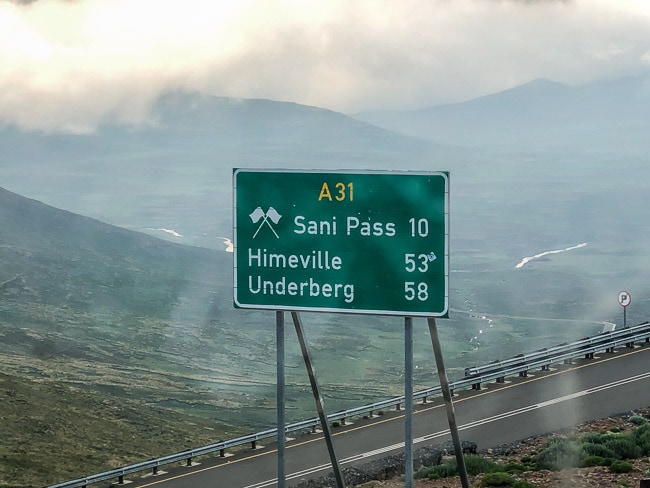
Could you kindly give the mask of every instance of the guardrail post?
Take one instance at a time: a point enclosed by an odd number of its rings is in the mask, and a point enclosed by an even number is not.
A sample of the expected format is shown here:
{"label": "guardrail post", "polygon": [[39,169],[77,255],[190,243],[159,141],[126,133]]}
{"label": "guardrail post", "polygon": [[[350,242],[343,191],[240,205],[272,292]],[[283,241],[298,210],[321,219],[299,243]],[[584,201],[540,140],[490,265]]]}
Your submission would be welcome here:
{"label": "guardrail post", "polygon": [[521,371],[519,374],[520,377],[528,377],[528,372],[526,369],[525,371]]}
{"label": "guardrail post", "polygon": [[472,390],[481,390],[481,382],[472,384]]}
{"label": "guardrail post", "polygon": [[500,377],[496,379],[496,383],[505,383],[505,377]]}
{"label": "guardrail post", "polygon": [[186,465],[187,467],[191,467],[192,465],[192,459],[190,456],[186,461]]}
{"label": "guardrail post", "polygon": [[542,371],[549,371],[550,369],[550,365],[543,365],[541,368]]}
{"label": "guardrail post", "polygon": [[635,347],[635,343],[634,342],[630,342],[626,344],[626,347],[629,348],[633,348]]}
{"label": "guardrail post", "polygon": [[221,449],[220,452],[220,457],[223,457],[221,458],[225,457],[225,449]]}
{"label": "guardrail post", "polygon": [[427,396],[424,396],[422,399],[422,403],[425,404],[427,403]]}
{"label": "guardrail post", "polygon": [[251,443],[251,447],[252,449],[256,449],[257,448],[256,441],[257,440],[253,440]]}
{"label": "guardrail post", "polygon": [[123,483],[124,485],[124,477],[123,475],[119,475],[118,480],[118,484],[122,485]]}
{"label": "guardrail post", "polygon": [[154,466],[152,470],[152,473],[154,476],[158,474],[158,466]]}
{"label": "guardrail post", "polygon": [[399,411],[401,410],[401,405],[402,404],[398,403],[396,405],[396,410]]}

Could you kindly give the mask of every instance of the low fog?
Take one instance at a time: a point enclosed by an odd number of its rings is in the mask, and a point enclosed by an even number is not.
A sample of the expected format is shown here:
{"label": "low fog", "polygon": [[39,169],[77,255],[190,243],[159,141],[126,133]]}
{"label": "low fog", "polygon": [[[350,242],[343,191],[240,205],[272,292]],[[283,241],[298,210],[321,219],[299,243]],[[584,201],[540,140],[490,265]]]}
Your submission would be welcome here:
{"label": "low fog", "polygon": [[645,68],[650,60],[650,6],[634,0],[523,1],[495,0],[347,2],[343,1],[297,2],[287,0],[222,2],[199,0],[180,2],[101,0],[12,2],[0,1],[0,124],[51,132],[91,133],[101,123],[149,124],[149,107],[160,94],[175,90],[195,91],[219,96],[272,99],[322,107],[346,113],[384,109],[416,109],[447,102],[465,100],[513,87],[539,77],[569,84],[581,84],[597,79],[634,74]]}

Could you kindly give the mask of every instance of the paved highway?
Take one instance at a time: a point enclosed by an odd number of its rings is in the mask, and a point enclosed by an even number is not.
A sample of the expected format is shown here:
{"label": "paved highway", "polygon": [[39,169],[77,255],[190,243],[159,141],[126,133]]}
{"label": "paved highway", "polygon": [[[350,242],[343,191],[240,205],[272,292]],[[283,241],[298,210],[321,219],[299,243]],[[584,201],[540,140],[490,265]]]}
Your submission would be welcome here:
{"label": "paved highway", "polygon": [[[483,385],[483,390],[459,392],[454,401],[461,439],[477,443],[480,450],[536,435],[573,427],[582,422],[650,405],[650,344],[632,349],[621,349],[616,354],[598,354],[594,360],[583,360],[571,365],[561,365],[548,371],[534,371],[525,378],[511,378],[505,384]],[[170,472],[144,478],[133,485],[140,487],[175,488],[194,487],[262,488],[277,486],[277,454],[270,442],[266,447],[239,452],[233,457],[204,459],[197,466],[166,468]],[[367,462],[372,459],[403,450],[404,428],[403,412],[393,412],[336,429],[334,441],[337,455],[343,467]],[[307,478],[322,476],[331,471],[325,443],[321,435],[306,435],[287,442],[286,469],[289,487]],[[413,432],[415,448],[425,444],[439,444],[449,439],[445,409],[440,398],[425,404],[417,404],[413,420]]]}

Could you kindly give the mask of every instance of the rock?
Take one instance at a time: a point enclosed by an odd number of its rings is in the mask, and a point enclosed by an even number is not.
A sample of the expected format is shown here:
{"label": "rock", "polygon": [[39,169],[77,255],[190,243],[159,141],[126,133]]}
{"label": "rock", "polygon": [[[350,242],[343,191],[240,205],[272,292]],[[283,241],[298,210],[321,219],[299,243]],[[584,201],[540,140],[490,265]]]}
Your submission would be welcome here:
{"label": "rock", "polygon": [[[399,477],[405,472],[405,465],[404,452],[364,464],[358,467],[343,468],[343,475],[346,485],[350,486],[354,486],[371,481],[384,481]],[[430,445],[419,448],[413,452],[413,457],[414,471],[423,466],[439,465],[443,456],[443,447]],[[336,487],[336,482],[332,473],[328,476],[304,481],[295,486],[298,488],[313,488]]]}

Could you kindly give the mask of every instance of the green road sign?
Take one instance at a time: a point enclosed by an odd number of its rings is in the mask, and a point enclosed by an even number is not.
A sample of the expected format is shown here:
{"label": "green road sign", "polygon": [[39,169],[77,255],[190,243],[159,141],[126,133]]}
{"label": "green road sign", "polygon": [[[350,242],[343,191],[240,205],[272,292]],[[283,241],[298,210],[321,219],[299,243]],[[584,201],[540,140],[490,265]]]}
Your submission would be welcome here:
{"label": "green road sign", "polygon": [[234,305],[241,308],[343,312],[366,314],[448,317],[449,174],[445,172],[416,172],[296,171],[235,169],[233,174],[234,192]]}

